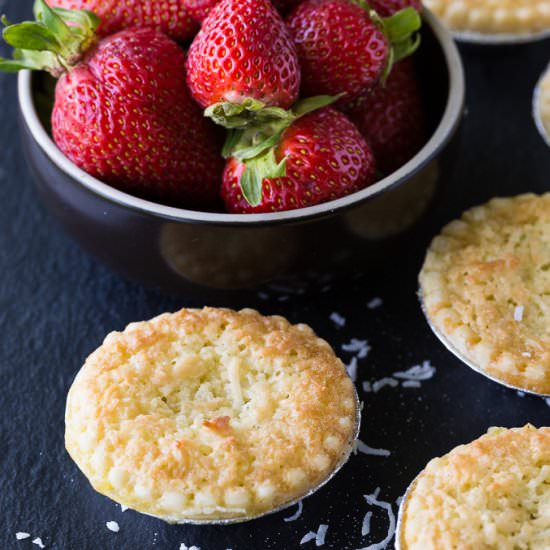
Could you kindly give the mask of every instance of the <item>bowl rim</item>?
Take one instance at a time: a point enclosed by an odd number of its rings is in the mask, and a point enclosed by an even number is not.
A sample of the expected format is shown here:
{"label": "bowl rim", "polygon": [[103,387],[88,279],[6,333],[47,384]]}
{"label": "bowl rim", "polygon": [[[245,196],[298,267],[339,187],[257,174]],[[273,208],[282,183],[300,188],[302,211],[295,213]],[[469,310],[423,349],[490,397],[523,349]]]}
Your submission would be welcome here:
{"label": "bowl rim", "polygon": [[550,146],[550,135],[544,125],[542,117],[541,106],[542,86],[543,82],[546,78],[550,78],[550,62],[544,70],[537,83],[533,93],[532,104],[532,113],[536,127],[547,146]]}
{"label": "bowl rim", "polygon": [[527,44],[545,40],[550,38],[550,29],[543,30],[524,33],[483,33],[478,31],[458,30],[450,30],[456,40],[462,43],[483,46],[509,46]]}
{"label": "bowl rim", "polygon": [[423,13],[424,22],[428,24],[440,45],[445,59],[449,76],[449,93],[443,115],[434,133],[422,149],[409,161],[395,172],[366,188],[341,198],[329,202],[294,210],[261,214],[239,214],[217,213],[191,210],[169,206],[139,198],[118,190],[88,174],[70,161],[57,147],[42,125],[35,108],[31,91],[32,76],[29,70],[20,71],[18,79],[18,99],[22,117],[33,138],[44,153],[60,170],[94,194],[114,204],[145,214],[171,221],[246,226],[299,222],[331,215],[339,211],[364,202],[404,182],[437,156],[454,135],[462,118],[465,98],[465,78],[461,57],[451,34],[431,11],[424,8]]}

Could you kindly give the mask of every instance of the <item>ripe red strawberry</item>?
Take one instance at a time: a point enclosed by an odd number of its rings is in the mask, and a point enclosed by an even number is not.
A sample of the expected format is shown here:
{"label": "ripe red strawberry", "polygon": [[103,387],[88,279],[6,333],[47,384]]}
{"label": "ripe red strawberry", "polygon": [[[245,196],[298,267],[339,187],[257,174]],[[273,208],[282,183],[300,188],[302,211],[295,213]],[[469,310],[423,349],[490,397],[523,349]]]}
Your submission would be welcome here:
{"label": "ripe red strawberry", "polygon": [[220,104],[241,105],[250,99],[261,102],[267,106],[289,108],[297,100],[300,84],[300,71],[294,46],[283,21],[269,0],[223,0],[212,9],[190,47],[187,62],[187,81],[193,97],[204,108]]}
{"label": "ripe red strawberry", "polygon": [[274,156],[273,160],[278,166],[286,160],[286,176],[259,179],[259,189],[247,190],[247,195],[257,195],[260,199],[258,204],[252,206],[244,195],[242,186],[244,175],[252,167],[232,157],[227,161],[222,187],[222,197],[228,211],[235,213],[256,213],[289,210],[313,205],[341,197],[359,190],[373,183],[375,175],[375,162],[371,150],[354,125],[341,113],[332,108],[327,107],[301,117],[284,131],[277,146],[268,153]]}
{"label": "ripe red strawberry", "polygon": [[[192,17],[201,22],[205,19],[210,11],[220,0],[182,0]],[[283,14],[287,12],[300,2],[300,0],[273,0],[273,4],[277,8],[279,12]]]}
{"label": "ripe red strawberry", "polygon": [[[151,28],[129,29],[104,39],[95,46],[92,31],[99,20],[87,12],[70,12],[71,28],[54,11],[38,0],[37,17],[39,22],[7,27],[3,33],[8,43],[21,43],[25,36],[18,35],[20,28],[25,34],[32,25],[34,40],[47,39],[43,51],[15,50],[15,61],[0,60],[0,69],[15,70],[22,68],[47,69],[60,76],[57,83],[52,118],[52,134],[59,148],[71,161],[92,175],[125,191],[165,201],[200,203],[215,199],[218,194],[223,166],[215,127],[204,118],[187,91],[185,80],[185,55],[179,46],[163,34]],[[46,49],[56,37],[59,41],[64,37],[63,65]],[[88,51],[79,52],[84,36],[88,37],[84,41],[93,45]]]}
{"label": "ripe red strawberry", "polygon": [[48,4],[53,7],[63,8],[73,10],[87,10],[96,14],[103,21],[98,30],[99,36],[106,36],[127,28],[135,26],[153,26],[175,40],[180,41],[192,39],[198,30],[198,25],[187,9],[185,0],[47,0]]}
{"label": "ripe red strawberry", "polygon": [[421,0],[369,0],[368,2],[369,6],[377,12],[381,17],[388,17],[407,7],[411,7],[421,12],[422,4]]}
{"label": "ripe red strawberry", "polygon": [[341,103],[350,101],[372,89],[391,69],[392,63],[413,52],[419,43],[410,36],[420,27],[420,19],[417,12],[409,8],[383,21],[370,11],[364,0],[305,0],[288,16],[287,23],[297,48],[302,71],[302,91],[304,95],[347,93]]}
{"label": "ripe red strawberry", "polygon": [[414,69],[414,65],[410,59],[405,59],[396,64],[384,87],[379,86],[357,106],[352,109],[350,116],[373,149],[380,170],[386,173],[391,173],[408,161],[418,152],[425,142],[426,138],[426,126],[425,115],[420,92]]}

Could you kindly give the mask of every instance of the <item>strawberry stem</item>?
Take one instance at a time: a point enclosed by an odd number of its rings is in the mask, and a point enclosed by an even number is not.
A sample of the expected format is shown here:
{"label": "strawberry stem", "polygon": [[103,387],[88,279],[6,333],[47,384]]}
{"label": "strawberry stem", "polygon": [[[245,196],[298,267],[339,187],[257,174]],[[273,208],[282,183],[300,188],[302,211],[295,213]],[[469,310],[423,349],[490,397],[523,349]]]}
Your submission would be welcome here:
{"label": "strawberry stem", "polygon": [[244,172],[241,177],[240,184],[245,200],[252,206],[256,206],[260,204],[262,200],[263,180],[267,179],[283,177],[286,175],[286,157],[279,162],[276,161],[274,148],[270,148],[262,154],[248,161]]}
{"label": "strawberry stem", "polygon": [[286,177],[286,157],[277,162],[275,152],[284,131],[298,119],[307,114],[336,102],[343,94],[335,96],[315,96],[299,101],[288,112],[282,109],[266,107],[261,102],[251,99],[247,101],[248,105],[216,104],[216,115],[228,115],[234,128],[229,131],[222,153],[225,158],[233,157],[245,164],[245,169],[239,182],[245,199],[252,206],[256,206],[262,202],[262,184],[264,179]]}
{"label": "strawberry stem", "polygon": [[24,22],[17,24],[10,24],[6,17],[2,17],[2,22],[5,27],[2,34],[4,41],[14,47],[13,60],[0,58],[0,70],[6,72],[14,72],[22,69],[45,70],[57,78],[63,73],[70,70],[80,61],[83,56],[96,42],[95,32],[100,23],[99,18],[92,13],[84,10],[67,10],[59,8],[51,8],[42,0],[35,0],[34,11],[36,21]]}
{"label": "strawberry stem", "polygon": [[389,41],[391,46],[385,70],[381,80],[384,85],[394,65],[402,59],[411,55],[417,50],[420,45],[421,39],[419,32],[422,24],[422,20],[417,10],[411,7],[407,7],[386,18],[380,18],[376,12],[371,10],[370,15],[371,19],[379,25]]}
{"label": "strawberry stem", "polygon": [[278,120],[284,120],[291,119],[293,115],[290,112],[278,107],[270,107],[258,100],[251,98],[247,98],[241,104],[226,102],[216,103],[205,110],[205,116],[210,118],[217,124],[229,129],[244,129],[251,125],[256,125]]}

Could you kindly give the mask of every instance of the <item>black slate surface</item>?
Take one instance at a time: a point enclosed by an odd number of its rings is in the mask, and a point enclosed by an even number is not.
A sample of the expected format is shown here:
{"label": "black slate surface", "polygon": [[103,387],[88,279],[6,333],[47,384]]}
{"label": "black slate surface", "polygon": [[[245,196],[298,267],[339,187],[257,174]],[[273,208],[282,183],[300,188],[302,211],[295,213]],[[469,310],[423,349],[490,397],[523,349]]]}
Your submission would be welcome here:
{"label": "black slate surface", "polygon": [[[295,522],[284,522],[294,509],[255,522],[231,527],[175,527],[130,511],[122,512],[117,505],[94,492],[63,449],[63,419],[65,394],[79,366],[109,331],[123,328],[127,323],[186,306],[202,306],[196,299],[171,297],[120,278],[86,255],[64,235],[39,202],[17,143],[15,77],[0,75],[0,377],[0,522],[0,549],[39,548],[30,541],[39,536],[47,548],[71,550],[148,549],[179,550],[181,543],[207,550],[290,549],[315,547],[315,540],[300,546],[301,537],[323,524],[329,525],[324,548],[344,550],[368,547],[385,539],[391,521],[386,510],[368,504],[364,496],[378,492],[378,500],[391,503],[394,514],[397,510],[396,500],[428,460],[476,437],[493,425],[518,426],[530,421],[537,425],[550,424],[550,403],[504,389],[470,371],[441,347],[426,325],[416,300],[416,275],[431,235],[465,208],[498,195],[550,190],[550,152],[537,134],[530,116],[532,87],[550,58],[550,41],[533,45],[493,49],[462,47],[468,80],[468,108],[459,163],[443,205],[431,216],[430,229],[418,236],[413,248],[380,264],[376,275],[331,281],[325,292],[314,290],[301,294],[267,288],[229,295],[208,305],[258,308],[263,312],[284,314],[292,320],[309,323],[338,349],[352,338],[367,339],[372,349],[366,358],[359,361],[358,380],[372,382],[427,361],[437,369],[432,379],[422,382],[421,388],[385,387],[376,393],[359,391],[365,402],[362,440],[372,447],[390,450],[390,457],[356,455],[332,483],[304,503],[303,515]],[[16,21],[30,13],[30,1],[0,0],[0,9]],[[363,517],[373,511],[370,535],[361,536]],[[336,311],[347,320],[341,329],[328,317]],[[381,297],[384,305],[371,310],[366,305],[373,297]],[[121,531],[115,534],[105,528],[108,521],[118,521]],[[33,537],[17,542],[15,532],[29,532]],[[342,352],[343,360],[351,360],[351,354]]]}

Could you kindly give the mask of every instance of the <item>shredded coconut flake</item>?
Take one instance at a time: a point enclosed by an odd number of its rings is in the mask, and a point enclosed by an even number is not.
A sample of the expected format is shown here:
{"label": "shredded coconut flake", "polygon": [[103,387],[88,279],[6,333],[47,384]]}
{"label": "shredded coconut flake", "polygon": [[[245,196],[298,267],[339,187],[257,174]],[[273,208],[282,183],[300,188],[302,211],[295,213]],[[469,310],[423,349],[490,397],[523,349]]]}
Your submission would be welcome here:
{"label": "shredded coconut flake", "polygon": [[373,513],[372,511],[368,511],[363,519],[361,532],[362,536],[366,536],[370,534],[371,526],[371,520]]}
{"label": "shredded coconut flake", "polygon": [[377,381],[372,384],[372,391],[376,393],[385,386],[396,387],[400,384],[394,379],[389,377],[385,377]]}
{"label": "shredded coconut flake", "polygon": [[23,540],[31,537],[32,536],[28,533],[24,532],[17,532],[15,535],[16,539],[19,540]]}
{"label": "shredded coconut flake", "polygon": [[381,298],[377,297],[374,297],[367,305],[367,307],[370,309],[375,309],[383,305],[383,301]]}
{"label": "shredded coconut flake", "polygon": [[346,324],[346,320],[343,316],[336,312],[333,312],[330,316],[330,320],[338,327],[343,328]]}
{"label": "shredded coconut flake", "polygon": [[395,534],[396,526],[396,520],[391,504],[387,502],[378,500],[378,497],[380,493],[380,488],[377,488],[373,494],[363,496],[369,505],[380,508],[386,511],[388,518],[388,531],[386,536],[382,541],[365,547],[359,550],[385,550]]}
{"label": "shredded coconut flake", "polygon": [[106,524],[107,529],[113,532],[118,533],[120,530],[120,528],[119,524],[115,521],[107,521]]}
{"label": "shredded coconut flake", "polygon": [[382,456],[387,457],[391,455],[391,453],[389,450],[372,448],[359,439],[355,443],[355,453],[359,452],[367,455],[378,456]]}
{"label": "shredded coconut flake", "polygon": [[353,357],[349,364],[345,366],[348,373],[348,374],[354,383],[357,379],[357,376],[358,362],[356,357]]}
{"label": "shredded coconut flake", "polygon": [[523,319],[524,310],[524,306],[517,306],[514,311],[514,320],[517,322],[521,322]]}
{"label": "shredded coconut flake", "polygon": [[185,543],[181,543],[180,548],[179,550],[200,550],[200,548],[196,546],[192,545],[194,546],[187,547]]}
{"label": "shredded coconut flake", "polygon": [[420,381],[424,381],[432,378],[437,370],[432,366],[428,360],[425,361],[423,361],[422,365],[416,365],[405,371],[393,373],[393,376],[398,379]]}
{"label": "shredded coconut flake", "polygon": [[355,353],[358,359],[362,359],[366,357],[371,350],[371,348],[367,340],[361,340],[352,338],[350,342],[347,344],[342,345],[342,350],[351,353]]}
{"label": "shredded coconut flake", "polygon": [[299,500],[298,504],[298,508],[295,514],[284,519],[285,522],[292,522],[297,520],[301,517],[303,510],[303,502]]}
{"label": "shredded coconut flake", "polygon": [[38,537],[34,539],[33,538],[32,543],[38,546],[39,548],[44,549],[45,547],[41,538],[39,537]]}
{"label": "shredded coconut flake", "polygon": [[321,524],[316,532],[311,531],[306,534],[300,541],[300,545],[308,543],[308,542],[315,541],[315,545],[318,547],[323,546],[325,543],[326,534],[328,530],[328,525],[324,524]]}
{"label": "shredded coconut flake", "polygon": [[126,506],[121,504],[120,507],[121,507],[121,511],[124,512],[128,510],[130,508]]}
{"label": "shredded coconut flake", "polygon": [[421,383],[419,381],[413,380],[407,380],[402,383],[402,387],[405,388],[419,388],[421,387]]}

